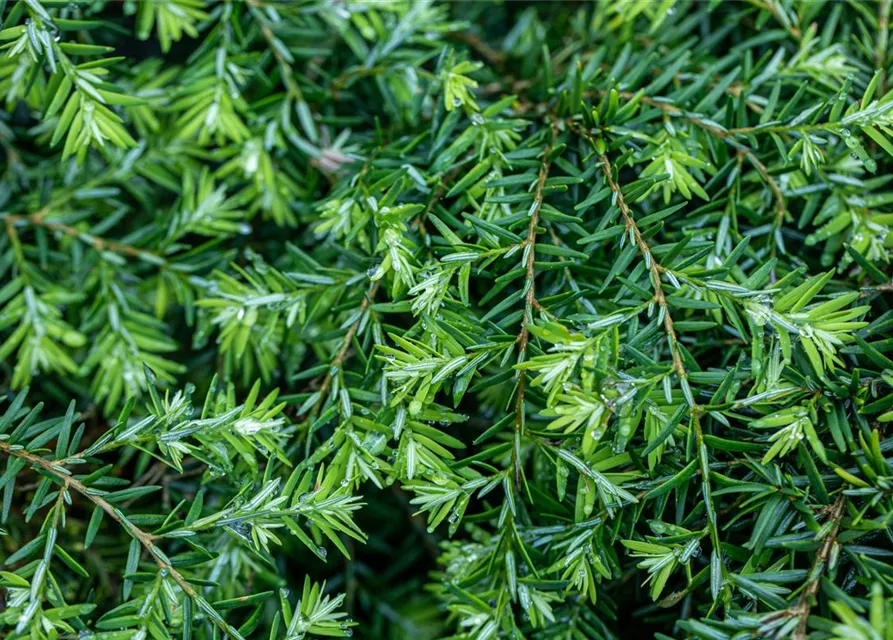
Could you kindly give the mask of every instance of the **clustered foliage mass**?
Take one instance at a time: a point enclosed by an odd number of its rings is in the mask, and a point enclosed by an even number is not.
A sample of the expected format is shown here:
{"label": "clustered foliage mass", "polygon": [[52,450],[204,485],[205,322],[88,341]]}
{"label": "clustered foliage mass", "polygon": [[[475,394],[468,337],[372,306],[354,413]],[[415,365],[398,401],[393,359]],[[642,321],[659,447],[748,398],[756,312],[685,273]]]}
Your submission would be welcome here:
{"label": "clustered foliage mass", "polygon": [[893,84],[889,46],[891,2],[617,0],[580,4],[184,0],[104,1],[0,0],[0,392],[0,634],[9,639],[143,640],[337,637],[571,640],[641,637],[893,640],[893,268]]}

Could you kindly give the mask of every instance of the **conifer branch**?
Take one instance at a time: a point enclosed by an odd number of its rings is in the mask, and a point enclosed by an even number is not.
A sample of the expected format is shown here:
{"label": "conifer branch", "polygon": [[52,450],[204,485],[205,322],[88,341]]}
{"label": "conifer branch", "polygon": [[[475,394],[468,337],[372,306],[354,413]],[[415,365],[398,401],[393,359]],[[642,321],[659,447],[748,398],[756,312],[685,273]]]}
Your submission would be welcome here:
{"label": "conifer branch", "polygon": [[748,133],[754,131],[750,129],[726,129],[718,127],[711,123],[704,117],[698,114],[691,114],[672,104],[649,97],[628,92],[617,92],[623,97],[629,99],[637,98],[643,103],[661,110],[669,115],[681,117],[717,138],[731,145],[739,155],[745,158],[758,170],[759,174],[769,187],[775,203],[776,218],[775,227],[779,228],[786,210],[785,198],[782,191],[765,166],[752,151],[731,138],[735,133]]}
{"label": "conifer branch", "polygon": [[[199,594],[180,572],[160,556],[154,542],[155,537],[125,520],[121,513],[100,495],[92,491],[71,474],[64,466],[22,449],[13,447],[0,439],[0,450],[12,457],[23,459],[32,466],[36,466],[59,481],[65,489],[72,488],[102,510],[131,536],[138,541],[153,559],[161,571],[170,576],[182,590],[186,596],[194,601],[201,600]],[[222,620],[211,617],[211,622],[217,626],[225,636],[241,640],[241,636]]]}
{"label": "conifer branch", "polygon": [[[893,624],[893,566],[886,531],[893,508],[886,424],[893,421],[893,329],[888,302],[893,256],[893,102],[888,95],[890,1],[595,2],[584,10],[561,4],[183,0],[111,3],[0,0],[0,151],[9,161],[0,172],[0,543],[0,634],[5,638],[109,636],[108,640],[348,637],[358,625],[365,636],[565,639],[576,634],[625,637],[642,633],[693,638],[882,637]],[[661,614],[628,621],[618,607]]]}
{"label": "conifer branch", "polygon": [[307,417],[308,424],[312,424],[327,399],[328,390],[331,386],[335,372],[340,371],[348,357],[351,344],[365,318],[368,307],[373,302],[379,287],[380,281],[376,281],[372,284],[360,305],[357,318],[348,328],[338,350],[330,363],[327,371],[317,392],[319,397]]}
{"label": "conifer branch", "polygon": [[18,223],[23,223],[61,233],[79,240],[98,252],[109,251],[134,258],[143,259],[148,259],[156,263],[166,263],[165,259],[155,252],[99,237],[76,228],[47,218],[50,213],[48,209],[42,209],[34,213],[23,215],[16,214],[6,216],[7,225],[14,225]]}
{"label": "conifer branch", "polygon": [[678,338],[666,299],[662,282],[662,273],[664,269],[655,258],[651,249],[643,237],[633,215],[625,201],[622,190],[614,176],[614,170],[607,155],[601,155],[600,160],[602,171],[607,183],[615,197],[617,206],[623,218],[627,233],[631,235],[649,271],[654,293],[654,302],[662,310],[664,329],[670,342],[673,365],[671,372],[677,373],[682,380],[686,377],[687,373],[678,348]]}
{"label": "conifer branch", "polygon": [[[524,259],[525,281],[524,308],[521,328],[516,340],[519,352],[519,361],[524,361],[530,334],[529,326],[533,321],[533,309],[536,302],[535,271],[537,227],[539,220],[539,215],[544,199],[544,186],[549,174],[552,145],[547,145],[543,152],[543,157],[538,173],[533,192],[533,202],[529,211],[530,220],[528,224],[527,235],[523,242],[525,261]],[[515,431],[512,452],[512,460],[517,488],[521,488],[520,440],[523,434],[525,423],[525,407],[524,403],[526,379],[526,370],[521,370],[518,376],[515,415]]]}
{"label": "conifer branch", "polygon": [[846,505],[846,497],[842,492],[835,501],[828,509],[827,518],[830,528],[824,536],[809,573],[810,578],[797,603],[790,611],[790,615],[797,618],[797,626],[793,636],[797,640],[805,640],[808,636],[808,618],[816,597],[830,557],[837,542],[837,537]]}

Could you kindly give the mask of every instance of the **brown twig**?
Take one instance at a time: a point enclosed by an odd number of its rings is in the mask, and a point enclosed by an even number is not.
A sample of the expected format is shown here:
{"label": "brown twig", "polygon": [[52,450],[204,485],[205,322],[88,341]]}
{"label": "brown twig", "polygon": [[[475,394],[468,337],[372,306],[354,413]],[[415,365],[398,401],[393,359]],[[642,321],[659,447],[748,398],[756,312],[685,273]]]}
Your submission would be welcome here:
{"label": "brown twig", "polygon": [[308,415],[309,422],[312,423],[325,401],[327,392],[333,382],[333,371],[339,370],[346,360],[351,343],[358,330],[367,309],[374,299],[381,281],[375,281],[361,302],[359,315],[349,328],[336,355],[331,362],[318,391],[319,397]]}
{"label": "brown twig", "polygon": [[[373,300],[379,287],[380,281],[376,281],[372,286],[362,302],[359,316],[349,329],[339,350],[327,371],[318,392],[320,396],[308,415],[309,426],[312,426],[313,421],[317,416],[326,399],[326,395],[332,383],[332,372],[341,368],[346,358],[351,341],[356,334],[363,319],[363,315]],[[421,232],[424,233],[424,224],[423,217],[427,215],[446,192],[446,182],[449,180],[441,182],[435,191],[426,207],[417,220]],[[360,171],[361,177],[369,166],[367,162]]]}
{"label": "brown twig", "polygon": [[616,199],[616,204],[623,218],[627,233],[632,233],[633,239],[643,257],[650,272],[654,294],[654,302],[662,309],[664,329],[670,340],[673,369],[681,378],[686,376],[686,371],[679,352],[677,334],[669,310],[662,284],[661,273],[664,269],[655,258],[643,236],[624,198],[622,190],[614,178],[612,165],[606,155],[602,155],[600,159],[603,173],[610,188]]}
{"label": "brown twig", "polygon": [[803,36],[802,32],[797,26],[793,25],[788,26],[782,18],[778,7],[775,0],[765,0],[762,2],[751,0],[751,3],[758,7],[766,10],[772,15],[774,19],[786,29],[791,36],[798,40],[801,40]]}
{"label": "brown twig", "polygon": [[[154,544],[155,537],[137,527],[124,518],[120,511],[102,497],[71,475],[58,462],[45,459],[26,450],[17,448],[5,441],[0,440],[0,450],[11,456],[20,458],[32,465],[36,465],[60,481],[66,489],[72,488],[100,508],[111,518],[120,525],[147,550],[161,570],[165,571],[180,587],[187,596],[195,601],[201,601],[200,596],[191,585],[171,564]],[[233,638],[238,638],[229,625],[209,615],[212,622],[219,627],[224,634]]]}
{"label": "brown twig", "polygon": [[[767,168],[756,156],[752,151],[733,139],[735,134],[752,132],[754,128],[726,129],[715,126],[671,103],[662,101],[644,95],[638,96],[639,102],[661,110],[669,115],[676,116],[692,123],[703,130],[733,146],[739,155],[745,157],[757,170],[768,186],[775,200],[776,220],[776,227],[780,226],[786,207],[783,192],[769,173]],[[619,92],[619,96],[629,100],[635,98],[637,94],[630,92]]]}
{"label": "brown twig", "polygon": [[820,582],[830,556],[835,544],[846,502],[846,497],[842,492],[828,511],[828,517],[832,527],[823,540],[809,574],[810,580],[800,597],[798,603],[789,611],[790,615],[798,617],[798,625],[792,637],[796,640],[807,640],[807,630],[808,618],[820,586]]}
{"label": "brown twig", "polygon": [[493,48],[476,35],[463,31],[456,31],[448,33],[450,37],[465,44],[485,59],[491,64],[501,67],[505,62],[507,57],[506,54]]}
{"label": "brown twig", "polygon": [[[654,301],[662,309],[664,329],[670,344],[673,366],[672,370],[678,375],[688,402],[691,404],[690,411],[693,428],[698,448],[705,451],[706,447],[699,417],[701,411],[688,388],[688,375],[681,356],[680,346],[661,281],[661,273],[665,270],[655,259],[636,222],[613,175],[613,168],[607,156],[602,153],[601,158],[602,169],[610,188],[616,199],[616,205],[624,218],[627,234],[632,233],[633,238],[650,271],[654,295]],[[701,456],[702,491],[705,503],[712,504],[711,490],[709,480],[709,469],[706,463],[706,456]],[[715,516],[708,515],[708,525],[715,552],[720,554],[720,544],[719,533]]]}
{"label": "brown twig", "polygon": [[[529,339],[529,331],[528,326],[532,321],[532,310],[536,304],[535,293],[535,260],[536,230],[544,197],[545,182],[548,176],[551,162],[549,158],[552,149],[550,144],[545,150],[534,191],[534,200],[531,208],[527,236],[524,241],[526,280],[525,306],[521,329],[516,340],[519,345],[519,361],[523,360]],[[520,457],[519,453],[520,441],[524,420],[524,402],[526,378],[526,371],[522,369],[519,374],[516,406],[515,437],[512,453],[512,460],[514,465],[516,484],[520,489],[521,483]]]}
{"label": "brown twig", "polygon": [[62,233],[79,240],[90,246],[98,252],[108,251],[136,258],[145,259],[149,257],[153,262],[166,261],[163,257],[154,252],[129,245],[109,240],[84,232],[77,228],[45,218],[50,212],[45,208],[31,214],[18,214],[10,215],[5,218],[8,230],[14,230],[15,223],[24,223]]}
{"label": "brown twig", "polygon": [[380,65],[371,67],[357,66],[349,69],[338,76],[331,81],[328,86],[332,92],[333,99],[338,100],[340,91],[345,88],[350,81],[356,78],[375,76],[384,74],[389,68]]}
{"label": "brown twig", "polygon": [[[379,287],[380,281],[376,281],[372,286],[361,304],[359,317],[350,327],[338,352],[332,361],[319,389],[319,398],[309,414],[309,421],[311,425],[325,401],[327,392],[332,382],[332,371],[340,369],[346,358],[351,341],[358,330],[366,310],[373,300]],[[417,219],[420,231],[424,234],[424,218],[428,215],[435,205],[446,192],[446,184],[450,179],[446,179],[438,186],[424,210]],[[368,168],[368,163],[361,170],[362,176]]]}
{"label": "brown twig", "polygon": [[882,283],[872,287],[875,291],[880,292],[893,292],[893,282],[889,282],[887,283]]}

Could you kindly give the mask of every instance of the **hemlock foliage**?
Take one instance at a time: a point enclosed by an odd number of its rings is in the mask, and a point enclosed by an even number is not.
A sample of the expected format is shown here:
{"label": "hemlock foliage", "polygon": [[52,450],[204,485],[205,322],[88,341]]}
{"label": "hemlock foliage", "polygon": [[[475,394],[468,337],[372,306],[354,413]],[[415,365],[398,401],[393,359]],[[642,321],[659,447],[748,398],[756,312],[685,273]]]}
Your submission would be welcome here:
{"label": "hemlock foliage", "polygon": [[525,4],[231,0],[98,1],[0,0],[0,154],[0,384],[4,395],[0,413],[0,627],[5,638],[106,640],[335,637],[577,640],[632,637],[893,639],[893,315],[891,304],[893,97],[889,0],[704,2],[649,1]]}

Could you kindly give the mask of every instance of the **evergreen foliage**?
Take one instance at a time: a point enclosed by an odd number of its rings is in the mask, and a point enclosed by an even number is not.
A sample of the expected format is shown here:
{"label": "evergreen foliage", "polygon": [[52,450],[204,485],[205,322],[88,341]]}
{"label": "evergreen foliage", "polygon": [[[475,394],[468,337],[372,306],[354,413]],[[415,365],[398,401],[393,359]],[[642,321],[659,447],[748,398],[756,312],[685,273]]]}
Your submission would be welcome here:
{"label": "evergreen foliage", "polygon": [[631,0],[576,4],[186,0],[100,1],[0,0],[0,432],[0,632],[5,638],[106,640],[341,637],[572,640],[642,637],[893,640],[893,233],[893,62],[888,48],[891,0],[702,2]]}

